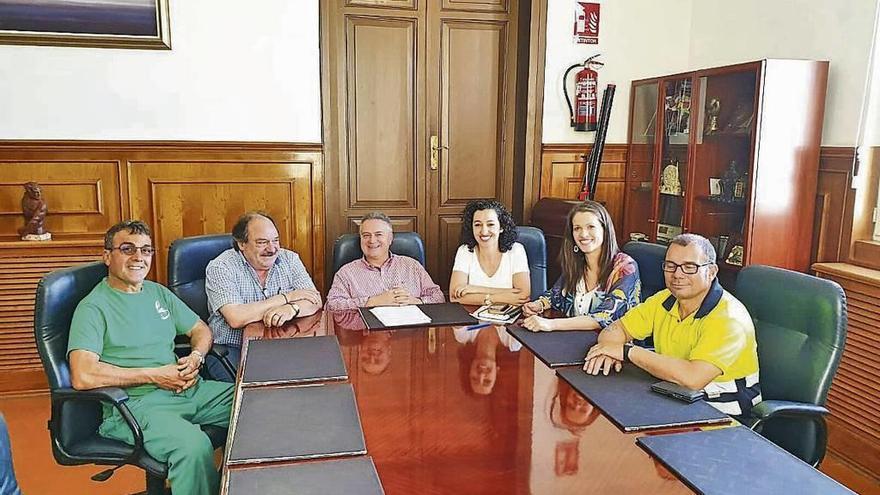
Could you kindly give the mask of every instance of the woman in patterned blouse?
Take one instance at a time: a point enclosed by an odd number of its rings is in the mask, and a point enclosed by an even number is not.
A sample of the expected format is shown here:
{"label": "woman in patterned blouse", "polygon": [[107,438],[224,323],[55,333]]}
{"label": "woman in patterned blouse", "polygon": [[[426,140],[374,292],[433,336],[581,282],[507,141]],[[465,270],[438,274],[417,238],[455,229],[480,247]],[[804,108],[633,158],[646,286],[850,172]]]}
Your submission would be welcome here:
{"label": "woman in patterned blouse", "polygon": [[[640,302],[640,282],[637,264],[633,259],[618,249],[614,227],[607,211],[599,202],[585,201],[572,208],[568,215],[559,258],[562,266],[562,274],[553,287],[536,300],[523,305],[525,318],[523,326],[533,331],[571,330],[587,330],[602,329]],[[546,319],[539,314],[548,309],[552,309],[563,314],[565,318]]]}

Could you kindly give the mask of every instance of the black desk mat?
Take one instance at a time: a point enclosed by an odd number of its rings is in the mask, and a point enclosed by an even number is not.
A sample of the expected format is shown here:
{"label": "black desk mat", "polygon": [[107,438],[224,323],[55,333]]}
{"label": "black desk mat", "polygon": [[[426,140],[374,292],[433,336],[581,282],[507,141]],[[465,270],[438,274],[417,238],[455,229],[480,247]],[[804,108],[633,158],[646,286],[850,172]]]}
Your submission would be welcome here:
{"label": "black desk mat", "polygon": [[848,489],[753,431],[743,426],[712,430],[642,437],[637,439],[637,444],[675,473],[683,482],[700,494],[722,494],[741,493],[773,495],[787,493],[802,495],[853,494]]}
{"label": "black desk mat", "polygon": [[247,345],[247,352],[242,363],[242,386],[303,383],[322,381],[330,381],[347,380],[348,376],[336,335],[310,337],[260,340],[250,340]]}
{"label": "black desk mat", "polygon": [[278,387],[254,387],[241,389],[241,396],[233,416],[233,434],[227,460],[228,465],[244,464],[366,454],[365,443],[352,386],[347,383]]}
{"label": "black desk mat", "polygon": [[473,325],[478,323],[477,319],[470,315],[468,311],[459,303],[436,303],[434,304],[420,304],[416,306],[431,319],[431,323],[424,324],[391,326],[385,326],[370,310],[370,308],[359,308],[358,310],[365,324],[369,330],[381,330],[397,328],[419,328],[445,326],[468,325]]}
{"label": "black desk mat", "polygon": [[625,364],[621,372],[595,376],[585,373],[580,366],[557,369],[555,372],[590,402],[598,408],[623,431],[629,432],[680,426],[725,423],[731,421],[730,417],[701,400],[689,404],[651,391],[651,384],[661,381],[632,364]]}
{"label": "black desk mat", "polygon": [[565,366],[582,365],[588,349],[597,343],[598,331],[569,331],[533,332],[518,325],[507,326],[507,332],[519,341],[550,368]]}
{"label": "black desk mat", "polygon": [[383,495],[384,492],[371,457],[359,457],[354,459],[331,460],[229,470],[227,477],[227,494],[232,495],[280,495],[285,494],[308,495]]}

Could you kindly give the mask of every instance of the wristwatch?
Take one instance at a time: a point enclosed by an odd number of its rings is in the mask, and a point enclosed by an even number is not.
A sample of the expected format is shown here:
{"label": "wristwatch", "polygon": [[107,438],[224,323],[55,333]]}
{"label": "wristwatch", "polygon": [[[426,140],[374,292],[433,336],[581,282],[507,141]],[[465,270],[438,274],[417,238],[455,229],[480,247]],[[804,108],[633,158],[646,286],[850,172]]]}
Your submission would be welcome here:
{"label": "wristwatch", "polygon": [[295,302],[291,302],[289,303],[288,303],[293,309],[295,312],[293,316],[294,318],[298,316],[300,314],[301,310],[301,309]]}
{"label": "wristwatch", "polygon": [[194,348],[191,352],[191,354],[197,355],[199,360],[199,366],[201,366],[204,362],[204,358],[203,354],[199,351],[195,349]]}
{"label": "wristwatch", "polygon": [[630,351],[631,351],[634,346],[633,342],[628,342],[623,344],[623,361],[626,362],[631,362],[629,356]]}

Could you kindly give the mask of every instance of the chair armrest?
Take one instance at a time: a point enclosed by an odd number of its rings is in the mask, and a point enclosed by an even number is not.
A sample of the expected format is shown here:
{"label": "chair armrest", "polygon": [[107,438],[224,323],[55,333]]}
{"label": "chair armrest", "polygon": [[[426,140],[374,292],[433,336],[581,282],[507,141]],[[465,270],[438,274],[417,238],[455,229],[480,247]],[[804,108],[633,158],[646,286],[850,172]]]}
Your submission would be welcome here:
{"label": "chair armrest", "polygon": [[71,400],[104,402],[109,403],[115,407],[131,430],[133,435],[135,449],[131,457],[133,459],[144,450],[144,444],[143,433],[140,426],[125,403],[129,398],[124,389],[117,387],[101,387],[88,390],[78,390],[71,388],[59,388],[51,391],[52,413],[52,419],[50,423],[60,416],[63,403]]}
{"label": "chair armrest", "polygon": [[89,390],[78,390],[71,388],[66,388],[56,389],[52,391],[53,400],[59,400],[63,401],[70,400],[95,400],[115,404],[121,404],[129,399],[128,395],[122,388],[116,387],[101,387]]}
{"label": "chair armrest", "polygon": [[754,420],[750,427],[754,431],[762,434],[763,424],[773,418],[802,418],[812,421],[817,427],[816,433],[817,451],[813,460],[803,459],[809,464],[816,468],[824,457],[827,443],[827,425],[824,417],[830,412],[827,408],[818,405],[791,401],[771,400],[766,400],[753,407],[751,413]]}
{"label": "chair armrest", "polygon": [[752,409],[752,415],[756,417],[759,422],[764,421],[773,417],[796,417],[800,416],[817,417],[822,417],[829,413],[828,409],[822,406],[811,404],[791,401],[771,400],[767,400],[755,405]]}

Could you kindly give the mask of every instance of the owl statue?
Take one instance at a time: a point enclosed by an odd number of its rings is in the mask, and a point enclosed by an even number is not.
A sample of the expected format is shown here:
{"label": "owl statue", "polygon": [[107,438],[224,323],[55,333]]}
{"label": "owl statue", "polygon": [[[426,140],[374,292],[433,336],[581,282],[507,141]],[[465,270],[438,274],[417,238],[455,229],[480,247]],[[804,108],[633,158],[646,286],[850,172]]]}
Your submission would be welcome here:
{"label": "owl statue", "polygon": [[44,223],[48,210],[48,206],[42,195],[42,191],[40,185],[35,182],[29,182],[24,185],[25,190],[21,202],[22,211],[25,221],[25,225],[19,229],[19,234],[23,240],[51,240],[51,234],[45,230]]}

